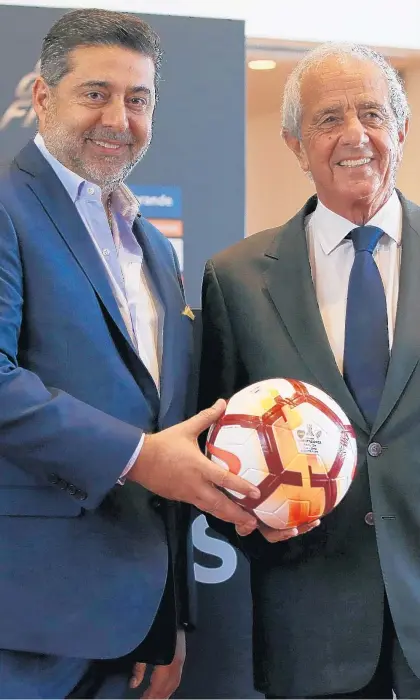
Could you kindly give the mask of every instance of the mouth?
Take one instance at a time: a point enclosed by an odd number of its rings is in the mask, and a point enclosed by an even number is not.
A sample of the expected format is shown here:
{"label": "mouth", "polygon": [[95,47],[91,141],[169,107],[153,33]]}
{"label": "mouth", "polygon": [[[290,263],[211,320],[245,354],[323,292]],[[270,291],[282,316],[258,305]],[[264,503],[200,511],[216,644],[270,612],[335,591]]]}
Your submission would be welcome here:
{"label": "mouth", "polygon": [[117,153],[128,147],[129,144],[115,141],[104,141],[96,139],[88,139],[88,141],[94,145],[96,149],[106,153]]}
{"label": "mouth", "polygon": [[372,157],[364,157],[366,158],[352,159],[348,159],[342,160],[337,163],[338,166],[348,168],[354,168],[364,166],[368,164],[372,161]]}

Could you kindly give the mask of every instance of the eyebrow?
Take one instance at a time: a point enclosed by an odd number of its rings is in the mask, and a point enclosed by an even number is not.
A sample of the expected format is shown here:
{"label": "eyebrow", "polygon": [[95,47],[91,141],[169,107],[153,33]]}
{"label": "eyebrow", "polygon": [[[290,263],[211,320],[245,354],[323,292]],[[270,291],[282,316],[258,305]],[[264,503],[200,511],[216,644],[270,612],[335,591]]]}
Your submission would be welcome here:
{"label": "eyebrow", "polygon": [[[98,88],[104,88],[106,89],[112,87],[111,83],[107,81],[95,80],[92,80],[81,83],[78,88],[89,88],[93,89]],[[151,95],[151,89],[144,85],[138,85],[136,86],[132,86],[129,90],[129,92],[134,93],[141,93]]]}
{"label": "eyebrow", "polygon": [[342,106],[338,105],[336,106],[331,106],[323,108],[319,110],[314,114],[313,119],[315,121],[327,114],[337,114],[341,112],[342,112]]}
{"label": "eyebrow", "polygon": [[[385,116],[389,113],[386,107],[380,103],[373,101],[365,101],[357,104],[357,109],[375,109]],[[332,106],[323,108],[317,111],[314,115],[313,119],[316,121],[321,118],[327,114],[331,114],[333,115],[338,114],[342,112],[342,105]]]}
{"label": "eyebrow", "polygon": [[358,107],[364,109],[375,109],[379,111],[383,114],[385,115],[389,112],[388,111],[387,107],[380,103],[373,101],[366,101],[359,104],[358,103]]}

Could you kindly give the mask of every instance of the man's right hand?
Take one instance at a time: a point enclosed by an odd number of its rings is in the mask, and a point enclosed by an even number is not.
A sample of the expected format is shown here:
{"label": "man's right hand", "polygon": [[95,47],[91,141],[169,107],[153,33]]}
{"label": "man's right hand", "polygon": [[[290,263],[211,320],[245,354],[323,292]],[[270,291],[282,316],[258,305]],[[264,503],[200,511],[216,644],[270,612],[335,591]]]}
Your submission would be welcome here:
{"label": "man's right hand", "polygon": [[188,420],[155,434],[146,435],[140,454],[126,477],[140,484],[152,492],[166,499],[190,503],[202,511],[209,513],[222,520],[230,522],[240,527],[247,527],[251,532],[257,525],[257,519],[231,500],[221,489],[230,489],[251,498],[260,498],[260,492],[256,487],[213,462],[202,454],[197,443],[198,436],[224,414],[226,402],[220,399],[211,408],[204,410]]}

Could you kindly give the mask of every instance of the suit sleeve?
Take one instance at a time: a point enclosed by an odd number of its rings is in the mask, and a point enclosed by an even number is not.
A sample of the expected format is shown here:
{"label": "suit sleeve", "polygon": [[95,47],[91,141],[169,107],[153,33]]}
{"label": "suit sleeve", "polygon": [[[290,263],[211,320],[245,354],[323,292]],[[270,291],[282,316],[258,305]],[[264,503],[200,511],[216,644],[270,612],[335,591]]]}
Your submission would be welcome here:
{"label": "suit sleeve", "polygon": [[[246,376],[235,341],[235,338],[226,301],[213,262],[209,261],[205,268],[202,293],[202,345],[199,388],[199,408],[202,409],[213,404],[218,397],[229,399],[234,393],[247,384]],[[277,555],[281,544],[269,544],[258,531],[247,537],[238,536],[233,525],[219,520],[210,515],[205,514],[210,526],[225,537],[234,546],[242,551],[248,559],[266,558],[270,560]],[[206,435],[202,435],[200,442],[202,449],[204,449]]]}
{"label": "suit sleeve", "polygon": [[[100,411],[56,388],[45,386],[37,375],[18,365],[18,348],[24,302],[24,273],[21,262],[18,239],[11,220],[4,208],[0,206],[0,459],[29,472],[38,479],[41,485],[54,484],[61,489],[67,484],[73,488],[67,491],[70,499],[82,495],[84,508],[95,508],[115,484],[134,452],[141,436],[140,430]],[[75,489],[79,494],[74,496]]]}

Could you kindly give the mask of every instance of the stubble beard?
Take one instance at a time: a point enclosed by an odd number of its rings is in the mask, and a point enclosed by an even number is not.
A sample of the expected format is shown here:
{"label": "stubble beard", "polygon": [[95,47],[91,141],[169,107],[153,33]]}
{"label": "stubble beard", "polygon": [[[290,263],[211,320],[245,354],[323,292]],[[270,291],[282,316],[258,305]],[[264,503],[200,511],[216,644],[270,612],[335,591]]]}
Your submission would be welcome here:
{"label": "stubble beard", "polygon": [[[151,130],[144,145],[134,157],[115,170],[115,157],[103,155],[97,164],[83,157],[83,149],[82,140],[93,137],[93,131],[77,137],[69,133],[64,126],[51,116],[46,124],[46,128],[43,136],[45,144],[50,153],[65,166],[83,178],[99,186],[103,194],[108,194],[118,187],[128,176],[133,169],[144,157],[150,145],[152,136]],[[107,139],[116,138],[110,131],[102,130],[102,134],[96,134],[95,138],[101,140],[101,136]],[[119,137],[122,143],[128,143]]]}

